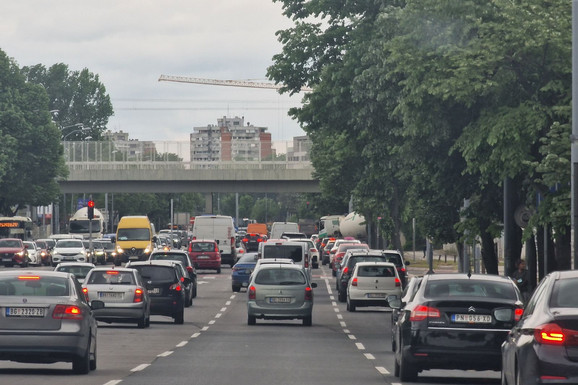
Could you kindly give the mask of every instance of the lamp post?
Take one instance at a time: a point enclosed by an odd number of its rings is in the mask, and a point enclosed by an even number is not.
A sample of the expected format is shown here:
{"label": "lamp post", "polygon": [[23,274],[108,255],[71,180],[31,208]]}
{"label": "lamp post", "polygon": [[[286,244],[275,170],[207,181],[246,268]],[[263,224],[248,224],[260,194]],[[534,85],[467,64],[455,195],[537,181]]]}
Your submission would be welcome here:
{"label": "lamp post", "polygon": [[86,131],[90,129],[89,127],[85,127],[82,123],[78,123],[70,126],[64,127],[63,126],[62,130],[73,127],[78,127],[78,129],[73,130],[63,136],[62,141],[66,141],[66,138],[72,134],[75,133]]}

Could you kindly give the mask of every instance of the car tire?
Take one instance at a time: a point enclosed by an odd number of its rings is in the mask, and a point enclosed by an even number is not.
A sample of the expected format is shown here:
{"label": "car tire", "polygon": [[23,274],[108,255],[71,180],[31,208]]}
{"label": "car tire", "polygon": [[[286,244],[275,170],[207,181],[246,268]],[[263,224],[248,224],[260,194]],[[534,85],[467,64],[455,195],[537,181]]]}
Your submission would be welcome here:
{"label": "car tire", "polygon": [[400,374],[400,366],[397,360],[394,355],[394,376],[399,378]]}
{"label": "car tire", "polygon": [[346,293],[343,291],[338,291],[338,298],[339,302],[346,302]]}
{"label": "car tire", "polygon": [[221,267],[217,268],[216,272],[217,274],[221,274]]}
{"label": "car tire", "polygon": [[177,324],[184,324],[184,306],[174,317],[174,323]]}
{"label": "car tire", "polygon": [[303,318],[303,326],[312,326],[312,315],[310,315]]}
{"label": "car tire", "polygon": [[196,280],[193,287],[193,298],[196,298],[197,296],[197,285]]}
{"label": "car tire", "polygon": [[90,358],[89,365],[89,370],[92,371],[96,370],[97,366],[97,348],[96,339],[94,345],[95,346],[94,350],[94,354],[93,357]]}
{"label": "car tire", "polygon": [[404,359],[403,351],[400,355],[399,372],[399,377],[402,382],[412,382],[416,380],[418,375],[418,370],[413,366],[407,362],[407,359]]}
{"label": "car tire", "polygon": [[248,315],[247,321],[248,325],[255,325],[256,323],[256,317],[254,316]]}
{"label": "car tire", "polygon": [[[75,374],[88,374],[90,370],[90,342],[89,343],[86,350],[81,356],[73,357],[72,369]],[[90,341],[90,335],[88,340]]]}
{"label": "car tire", "polygon": [[141,329],[145,328],[147,323],[146,314],[143,314],[142,317],[137,320],[137,327]]}
{"label": "car tire", "polygon": [[356,310],[356,306],[354,302],[349,299],[351,298],[347,297],[347,310],[350,312],[355,312]]}
{"label": "car tire", "polygon": [[241,288],[240,286],[234,286],[236,285],[232,286],[232,291],[235,292],[240,292]]}

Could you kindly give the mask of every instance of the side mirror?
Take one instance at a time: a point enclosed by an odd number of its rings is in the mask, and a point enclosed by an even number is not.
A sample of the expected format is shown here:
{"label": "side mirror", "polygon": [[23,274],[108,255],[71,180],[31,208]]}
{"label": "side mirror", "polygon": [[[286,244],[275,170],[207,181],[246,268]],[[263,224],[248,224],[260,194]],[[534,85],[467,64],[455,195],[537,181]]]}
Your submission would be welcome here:
{"label": "side mirror", "polygon": [[311,282],[311,287],[313,288],[317,288],[318,284],[317,286],[317,283],[313,282],[312,284]]}
{"label": "side mirror", "polygon": [[93,300],[90,302],[90,306],[92,310],[97,310],[105,308],[105,304],[103,301],[97,300]]}
{"label": "side mirror", "polygon": [[396,295],[391,295],[387,297],[388,305],[393,309],[397,309],[397,310],[401,309],[402,302],[400,298]]}
{"label": "side mirror", "polygon": [[403,262],[406,264],[404,265],[410,265],[410,261],[408,260]]}

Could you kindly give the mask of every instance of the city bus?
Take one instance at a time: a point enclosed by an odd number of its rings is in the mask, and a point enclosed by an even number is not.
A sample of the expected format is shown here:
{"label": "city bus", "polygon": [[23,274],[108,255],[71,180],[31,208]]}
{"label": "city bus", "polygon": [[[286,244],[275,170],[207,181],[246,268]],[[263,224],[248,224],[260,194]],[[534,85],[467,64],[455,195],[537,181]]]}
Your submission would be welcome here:
{"label": "city bus", "polygon": [[32,239],[32,231],[33,223],[30,217],[16,216],[13,217],[0,217],[0,238],[18,238],[24,241]]}

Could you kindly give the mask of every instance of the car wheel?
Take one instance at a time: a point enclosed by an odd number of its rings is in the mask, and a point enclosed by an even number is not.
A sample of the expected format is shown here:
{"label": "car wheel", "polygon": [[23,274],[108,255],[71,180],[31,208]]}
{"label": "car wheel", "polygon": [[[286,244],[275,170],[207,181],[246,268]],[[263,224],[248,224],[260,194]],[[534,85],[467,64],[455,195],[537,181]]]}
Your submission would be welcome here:
{"label": "car wheel", "polygon": [[192,304],[192,293],[191,291],[191,296],[186,296],[185,301],[184,307],[190,307]]}
{"label": "car wheel", "polygon": [[[81,356],[78,356],[73,359],[72,366],[73,372],[77,374],[88,374],[90,367],[90,342],[89,343],[86,350]],[[89,336],[89,342],[90,338]]]}
{"label": "car wheel", "polygon": [[96,341],[95,339],[94,346],[94,352],[91,357],[90,359],[89,366],[90,371],[92,371],[96,370],[97,366],[97,346]]}
{"label": "car wheel", "polygon": [[256,323],[256,317],[254,316],[248,315],[248,322],[247,320],[248,325],[255,325]]}
{"label": "car wheel", "polygon": [[338,298],[339,302],[346,302],[346,293],[342,291],[338,291]]}
{"label": "car wheel", "polygon": [[410,382],[416,380],[418,375],[418,371],[415,367],[408,363],[406,359],[404,359],[404,357],[403,353],[400,354],[399,373],[399,377],[402,382],[406,381]]}
{"label": "car wheel", "polygon": [[303,318],[303,326],[312,326],[312,315],[310,315]]}
{"label": "car wheel", "polygon": [[399,377],[400,375],[400,366],[397,360],[394,355],[394,375],[395,377]]}
{"label": "car wheel", "polygon": [[184,308],[182,308],[174,317],[174,323],[177,324],[183,324],[184,322]]}
{"label": "car wheel", "polygon": [[356,310],[356,305],[351,301],[349,297],[347,297],[347,310],[350,312],[355,312]]}
{"label": "car wheel", "polygon": [[193,287],[193,298],[196,298],[197,296],[197,285],[196,280]]}
{"label": "car wheel", "polygon": [[216,272],[218,273],[216,274],[221,274],[221,267],[220,267],[218,268],[217,268]]}
{"label": "car wheel", "polygon": [[146,327],[147,320],[146,318],[146,314],[143,314],[142,317],[137,320],[137,324],[138,328],[142,328],[141,329]]}
{"label": "car wheel", "polygon": [[240,292],[240,289],[242,289],[238,286],[233,285],[232,287],[232,291],[235,292]]}

